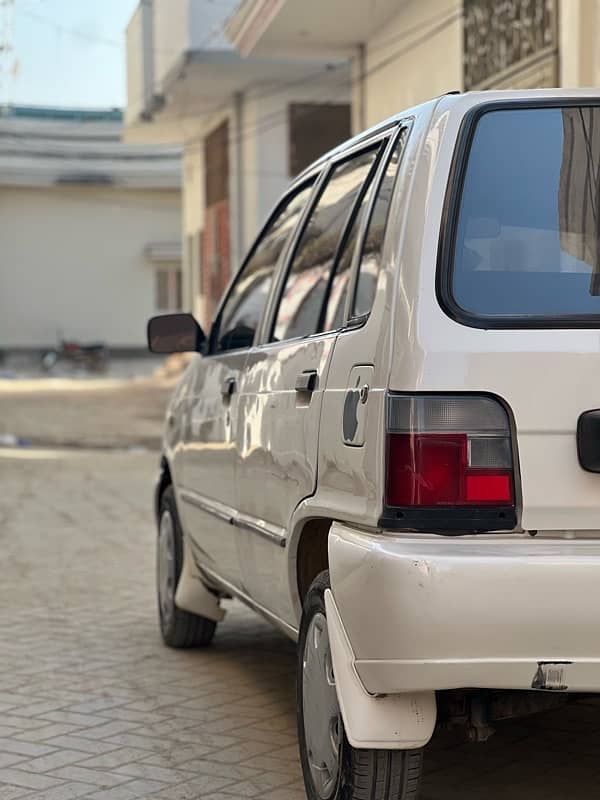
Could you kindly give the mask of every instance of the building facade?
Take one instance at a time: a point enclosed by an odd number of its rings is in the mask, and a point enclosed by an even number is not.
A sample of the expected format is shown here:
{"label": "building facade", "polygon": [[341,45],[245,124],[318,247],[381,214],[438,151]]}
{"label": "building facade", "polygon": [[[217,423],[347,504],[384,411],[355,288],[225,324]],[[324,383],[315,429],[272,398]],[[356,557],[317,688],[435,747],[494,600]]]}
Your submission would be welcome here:
{"label": "building facade", "polygon": [[181,308],[181,245],[180,154],[178,148],[132,147],[121,142],[122,121],[120,111],[80,111],[45,108],[6,107],[0,110],[0,239],[3,245],[0,260],[0,350],[43,349],[54,346],[59,338],[88,342],[101,341],[116,351],[144,350],[146,318],[158,311]]}
{"label": "building facade", "polygon": [[600,79],[600,63],[597,46],[600,30],[600,3],[596,0],[422,0],[379,0],[372,4],[351,0],[330,0],[325,4],[316,0],[242,0],[227,25],[227,32],[239,52],[249,57],[273,57],[283,49],[297,57],[318,50],[323,56],[347,54],[352,64],[352,101],[355,132],[408,107],[449,91],[494,88],[528,88],[597,86]]}
{"label": "building facade", "polygon": [[183,147],[183,294],[185,307],[194,311],[201,323],[208,328],[223,290],[279,196],[294,175],[324,151],[347,138],[351,131],[350,72],[348,59],[313,53],[310,58],[295,58],[284,52],[267,57],[243,57],[232,48],[223,32],[227,18],[236,6],[236,0],[141,0],[127,29],[128,98],[125,119],[125,135],[128,142],[144,144],[170,142]]}

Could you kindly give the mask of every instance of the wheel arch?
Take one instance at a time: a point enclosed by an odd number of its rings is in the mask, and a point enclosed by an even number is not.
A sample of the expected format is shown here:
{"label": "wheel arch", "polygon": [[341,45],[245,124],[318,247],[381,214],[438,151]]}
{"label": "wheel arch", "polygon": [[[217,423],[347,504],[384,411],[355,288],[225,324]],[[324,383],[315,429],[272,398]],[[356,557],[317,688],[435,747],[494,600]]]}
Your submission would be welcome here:
{"label": "wheel arch", "polygon": [[311,517],[298,523],[293,539],[293,559],[295,567],[293,578],[293,586],[295,593],[295,600],[301,613],[305,597],[313,581],[320,573],[329,568],[328,544],[329,534],[333,519],[325,517]]}

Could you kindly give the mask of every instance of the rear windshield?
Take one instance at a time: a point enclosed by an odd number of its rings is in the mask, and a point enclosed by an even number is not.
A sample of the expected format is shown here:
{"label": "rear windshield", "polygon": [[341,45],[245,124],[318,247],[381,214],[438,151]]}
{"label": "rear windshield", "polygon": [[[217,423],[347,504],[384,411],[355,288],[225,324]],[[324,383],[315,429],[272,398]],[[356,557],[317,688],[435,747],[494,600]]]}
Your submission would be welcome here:
{"label": "rear windshield", "polygon": [[600,324],[600,107],[582,107],[505,109],[486,112],[479,118],[470,149],[459,205],[449,287],[453,304],[472,318],[487,320],[572,321],[576,324],[587,322],[594,326]]}

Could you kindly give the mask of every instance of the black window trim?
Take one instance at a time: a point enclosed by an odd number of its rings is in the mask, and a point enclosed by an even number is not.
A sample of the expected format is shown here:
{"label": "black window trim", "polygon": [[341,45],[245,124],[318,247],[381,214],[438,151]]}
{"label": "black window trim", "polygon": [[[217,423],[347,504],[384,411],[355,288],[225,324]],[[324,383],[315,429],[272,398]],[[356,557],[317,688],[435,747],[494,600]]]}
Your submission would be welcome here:
{"label": "black window trim", "polygon": [[600,314],[562,315],[544,315],[532,314],[489,316],[466,311],[455,300],[452,291],[456,239],[460,209],[469,156],[478,122],[485,114],[502,110],[512,110],[557,109],[579,107],[600,108],[600,99],[583,96],[582,97],[500,100],[481,103],[469,110],[465,115],[460,126],[451,165],[441,218],[436,274],[436,295],[440,307],[453,321],[471,328],[487,330],[542,329],[600,329]]}
{"label": "black window trim", "polygon": [[[322,178],[322,167],[311,171],[306,171],[299,180],[295,181],[279,199],[255,238],[237,270],[233,275],[226,290],[221,299],[211,327],[204,356],[209,357],[232,353],[238,353],[250,350],[259,337],[265,315],[268,311],[270,301],[271,291],[268,292],[264,308],[255,333],[253,345],[244,347],[221,350],[216,349],[216,340],[220,327],[223,311],[235,286],[271,224],[289,202],[304,189],[312,186],[312,190],[296,227],[292,233],[291,239],[294,239],[298,225],[302,224],[307,208],[311,207],[315,191]],[[273,284],[277,281],[280,265],[283,259],[287,258],[288,243],[283,250],[274,269]]]}
{"label": "black window trim", "polygon": [[[298,336],[282,340],[273,340],[273,334],[279,309],[295,253],[310,218],[330,180],[332,174],[337,166],[363,153],[377,149],[376,156],[364,184],[370,179],[378,183],[378,172],[388,150],[390,134],[390,126],[370,137],[363,139],[352,146],[335,153],[332,158],[320,166],[323,171],[315,186],[315,190],[291,240],[280,272],[280,276],[271,298],[270,309],[259,347],[265,347],[308,340],[325,336],[336,335],[347,327],[347,304],[344,313],[341,326],[334,330],[323,331],[319,330],[307,336]],[[348,233],[349,227],[364,195],[364,188],[362,187],[347,217],[334,257],[331,276],[334,274],[343,243]],[[331,284],[330,279],[324,298],[320,318],[327,306]],[[349,291],[354,281],[352,273],[349,283]],[[351,273],[355,265],[353,256]]]}

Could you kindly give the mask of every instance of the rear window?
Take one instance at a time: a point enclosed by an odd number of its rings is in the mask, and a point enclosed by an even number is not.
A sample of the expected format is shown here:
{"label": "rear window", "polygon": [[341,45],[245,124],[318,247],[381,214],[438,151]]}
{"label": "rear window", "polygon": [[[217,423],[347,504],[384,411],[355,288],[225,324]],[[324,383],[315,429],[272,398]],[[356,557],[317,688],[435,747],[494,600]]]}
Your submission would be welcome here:
{"label": "rear window", "polygon": [[455,215],[454,241],[444,291],[455,313],[466,322],[486,326],[560,323],[597,326],[600,322],[600,232],[599,219],[600,189],[600,108],[586,106],[556,108],[509,108],[485,112],[478,120],[468,154],[463,183]]}

